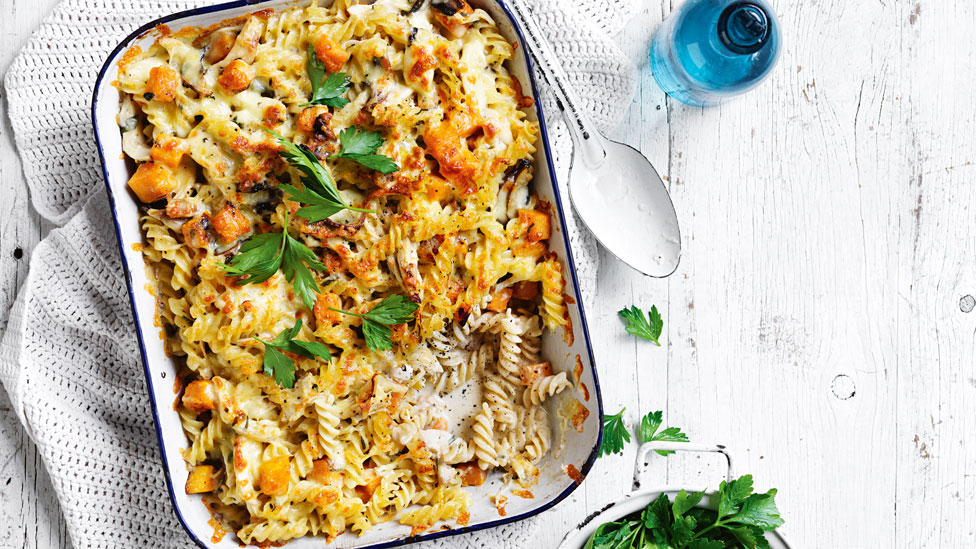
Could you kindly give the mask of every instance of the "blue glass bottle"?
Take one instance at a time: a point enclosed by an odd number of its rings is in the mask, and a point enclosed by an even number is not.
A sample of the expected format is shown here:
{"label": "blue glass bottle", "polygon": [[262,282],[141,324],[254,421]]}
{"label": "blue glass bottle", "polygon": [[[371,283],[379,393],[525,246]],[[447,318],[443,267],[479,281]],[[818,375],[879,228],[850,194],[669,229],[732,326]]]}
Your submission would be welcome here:
{"label": "blue glass bottle", "polygon": [[652,40],[650,62],[655,78],[664,91],[680,102],[694,106],[712,106],[729,97],[743,93],[759,84],[769,73],[776,61],[780,44],[778,23],[773,12],[763,0],[688,0],[659,27]]}

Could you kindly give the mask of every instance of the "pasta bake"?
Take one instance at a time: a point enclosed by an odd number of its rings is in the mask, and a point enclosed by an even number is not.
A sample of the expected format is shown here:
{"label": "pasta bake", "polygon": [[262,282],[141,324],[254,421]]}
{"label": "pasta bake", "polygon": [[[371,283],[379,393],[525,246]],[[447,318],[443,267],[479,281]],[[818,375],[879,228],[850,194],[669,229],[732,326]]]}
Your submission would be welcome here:
{"label": "pasta bake", "polygon": [[524,112],[532,103],[506,67],[517,45],[505,40],[490,15],[459,0],[382,0],[369,4],[338,0],[334,4],[261,11],[206,28],[158,29],[152,47],[130,49],[119,63],[120,127],[124,152],[135,168],[127,185],[142,206],[143,253],[157,303],[157,322],[168,353],[181,363],[180,392],[176,404],[189,445],[182,454],[190,470],[185,490],[201,496],[217,521],[244,543],[263,545],[309,535],[359,534],[391,519],[420,532],[443,522],[466,525],[471,496],[465,488],[491,480],[527,488],[539,479],[538,462],[552,450],[553,396],[575,390],[572,378],[540,356],[542,330],[568,329],[562,262],[549,250],[550,208],[531,188],[538,127]]}

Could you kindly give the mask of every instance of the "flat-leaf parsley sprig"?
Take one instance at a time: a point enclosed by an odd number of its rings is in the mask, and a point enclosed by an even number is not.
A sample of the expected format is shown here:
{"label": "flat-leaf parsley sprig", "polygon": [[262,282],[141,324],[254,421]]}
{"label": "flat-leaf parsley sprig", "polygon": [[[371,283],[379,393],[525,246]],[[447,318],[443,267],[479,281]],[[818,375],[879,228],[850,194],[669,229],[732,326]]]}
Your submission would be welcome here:
{"label": "flat-leaf parsley sprig", "polygon": [[342,97],[349,88],[350,78],[344,73],[334,73],[326,77],[324,64],[316,55],[312,44],[308,44],[308,59],[306,66],[306,71],[312,86],[312,95],[310,101],[304,105],[322,105],[340,108],[349,103],[348,99]]}
{"label": "flat-leaf parsley sprig", "polygon": [[295,213],[311,222],[321,221],[345,209],[373,214],[375,210],[352,207],[346,203],[340,194],[332,177],[310,149],[304,145],[297,145],[275,132],[269,130],[268,133],[276,138],[281,148],[280,155],[294,167],[303,173],[301,180],[305,189],[301,189],[289,184],[283,184],[279,186],[291,199],[306,205]]}
{"label": "flat-leaf parsley sprig", "polygon": [[287,388],[292,388],[294,384],[296,367],[294,361],[283,352],[288,352],[309,359],[313,359],[317,357],[327,360],[331,360],[331,353],[325,345],[315,342],[310,342],[293,339],[298,335],[302,325],[302,319],[297,319],[294,326],[283,331],[271,341],[259,340],[264,344],[265,352],[263,367],[266,374],[273,377],[278,385]]}
{"label": "flat-leaf parsley sprig", "polygon": [[624,308],[618,312],[619,316],[624,320],[627,332],[631,334],[653,342],[660,346],[659,338],[663,329],[663,320],[656,306],[652,306],[647,318],[645,318],[643,311],[634,305],[629,308]]}
{"label": "flat-leaf parsley sprig", "polygon": [[[641,444],[652,441],[688,442],[688,437],[677,427],[668,427],[659,431],[663,420],[663,411],[657,411],[649,413],[642,418],[637,433],[638,440]],[[604,433],[600,451],[600,456],[618,453],[622,453],[625,443],[630,443],[631,437],[630,432],[623,420],[624,407],[618,414],[604,416]],[[656,450],[659,455],[670,455],[674,451]]]}
{"label": "flat-leaf parsley sprig", "polygon": [[388,174],[399,170],[399,166],[389,157],[379,154],[375,154],[384,141],[382,135],[378,132],[367,130],[363,130],[353,127],[348,127],[340,132],[339,138],[340,142],[340,152],[330,157],[332,159],[349,159],[369,168]]}
{"label": "flat-leaf parsley sprig", "polygon": [[614,415],[606,415],[604,418],[604,432],[600,452],[600,457],[611,454],[622,453],[625,442],[630,442],[631,438],[629,431],[623,422],[622,416],[625,410],[624,407],[621,411]]}
{"label": "flat-leaf parsley sprig", "polygon": [[311,250],[288,233],[289,218],[286,212],[282,232],[278,233],[265,233],[254,236],[242,244],[238,254],[221,266],[229,275],[242,278],[234,283],[240,285],[260,283],[269,279],[280,269],[287,281],[291,283],[305,305],[311,309],[314,305],[318,288],[310,269],[322,271],[327,270]]}
{"label": "flat-leaf parsley sprig", "polygon": [[334,308],[329,309],[344,314],[360,317],[363,321],[362,328],[367,347],[372,351],[392,349],[392,331],[391,326],[413,321],[415,312],[420,307],[401,294],[393,294],[382,301],[366,313],[356,313]]}
{"label": "flat-leaf parsley sprig", "polygon": [[[659,410],[660,411],[650,412],[641,419],[638,431],[638,440],[641,444],[652,441],[688,442],[689,440],[686,434],[676,427],[666,427],[665,429],[658,431],[663,422],[663,412]],[[674,451],[664,450],[654,450],[660,455],[664,456],[675,453]]]}

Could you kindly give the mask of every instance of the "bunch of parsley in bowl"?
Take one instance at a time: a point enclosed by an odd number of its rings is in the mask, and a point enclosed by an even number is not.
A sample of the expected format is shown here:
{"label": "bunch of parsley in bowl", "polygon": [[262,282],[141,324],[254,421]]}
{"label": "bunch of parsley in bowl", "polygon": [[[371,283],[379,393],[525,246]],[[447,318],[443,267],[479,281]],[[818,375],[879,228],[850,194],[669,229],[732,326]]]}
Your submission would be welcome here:
{"label": "bunch of parsley in bowl", "polygon": [[752,475],[746,475],[729,482],[722,482],[717,492],[709,495],[702,492],[689,493],[682,489],[671,499],[667,493],[662,493],[641,512],[628,515],[618,520],[601,524],[589,538],[583,549],[723,549],[727,548],[766,549],[770,547],[766,534],[784,524],[774,501],[776,490],[772,489],[765,493],[753,493]]}

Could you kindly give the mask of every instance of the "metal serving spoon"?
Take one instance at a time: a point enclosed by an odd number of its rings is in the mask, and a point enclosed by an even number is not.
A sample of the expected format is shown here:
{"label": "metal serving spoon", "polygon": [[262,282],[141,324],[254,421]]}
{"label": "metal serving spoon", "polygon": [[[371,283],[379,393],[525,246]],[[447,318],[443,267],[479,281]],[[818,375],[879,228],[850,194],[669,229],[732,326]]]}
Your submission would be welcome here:
{"label": "metal serving spoon", "polygon": [[547,82],[556,94],[560,107],[567,116],[575,147],[571,165],[569,186],[572,203],[585,225],[601,244],[615,256],[638,271],[654,277],[666,277],[676,270],[680,256],[680,235],[676,213],[664,183],[650,162],[638,151],[627,145],[611,141],[602,136],[579,108],[580,102],[570,85],[568,78],[532,16],[521,0],[511,0],[510,7],[520,21],[527,49]]}

